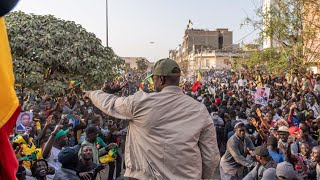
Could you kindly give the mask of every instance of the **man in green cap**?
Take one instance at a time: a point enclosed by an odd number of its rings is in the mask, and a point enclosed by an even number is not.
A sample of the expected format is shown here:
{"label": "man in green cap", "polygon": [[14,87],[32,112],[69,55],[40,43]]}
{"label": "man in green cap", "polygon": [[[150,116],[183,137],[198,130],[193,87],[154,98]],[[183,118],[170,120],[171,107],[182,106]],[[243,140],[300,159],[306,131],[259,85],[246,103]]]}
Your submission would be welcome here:
{"label": "man in green cap", "polygon": [[183,93],[179,86],[181,72],[177,63],[170,59],[161,59],[155,63],[152,72],[152,76],[157,93],[153,93],[137,92],[133,95],[126,97],[118,97],[114,95],[105,93],[102,90],[86,92],[86,96],[90,98],[96,107],[97,107],[107,114],[120,119],[127,119],[129,122],[125,156],[126,171],[124,176],[136,179],[211,179],[220,159],[214,126],[210,116],[205,106]]}
{"label": "man in green cap", "polygon": [[[62,130],[62,125],[58,124],[55,128],[53,132],[51,134],[48,140],[43,149],[43,158],[47,160],[49,166],[53,167],[56,170],[54,171],[58,171],[61,167],[61,163],[58,160],[58,155],[63,147],[65,147],[67,143],[67,133],[69,132],[68,128],[67,130]],[[47,179],[53,179],[54,175],[49,175],[48,174]],[[48,118],[52,118],[52,115],[48,117]]]}

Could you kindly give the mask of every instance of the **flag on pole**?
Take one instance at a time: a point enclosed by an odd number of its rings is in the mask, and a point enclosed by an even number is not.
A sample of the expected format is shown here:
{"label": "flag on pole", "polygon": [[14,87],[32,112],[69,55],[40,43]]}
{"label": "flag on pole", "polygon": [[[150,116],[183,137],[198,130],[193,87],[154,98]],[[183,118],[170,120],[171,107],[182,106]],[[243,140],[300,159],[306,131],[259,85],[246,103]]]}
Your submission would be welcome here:
{"label": "flag on pole", "polygon": [[193,22],[189,19],[187,27],[187,29],[191,29],[190,28],[193,24]]}
{"label": "flag on pole", "polygon": [[147,72],[147,80],[149,84],[154,85],[153,78],[152,80],[151,73]]}
{"label": "flag on pole", "polygon": [[263,83],[262,85],[262,79],[260,74],[259,73],[257,83],[257,87],[262,87]]}
{"label": "flag on pole", "polygon": [[8,139],[11,132],[15,124],[20,111],[19,101],[16,95],[14,87],[14,79],[13,66],[9,44],[5,26],[4,17],[0,17],[0,61],[1,59],[0,68],[0,152],[3,156],[0,160],[0,165],[1,169],[0,174],[1,179],[11,180],[16,179],[16,172],[18,167],[18,163],[13,149]]}
{"label": "flag on pole", "polygon": [[139,85],[139,91],[143,91],[144,87],[144,83],[146,82],[142,81],[141,82]]}
{"label": "flag on pole", "polygon": [[199,70],[198,72],[197,81],[195,82],[191,88],[192,92],[196,92],[201,85],[200,81],[201,79],[201,74]]}
{"label": "flag on pole", "polygon": [[81,83],[82,82],[73,80],[69,82],[71,83],[69,84],[71,88],[75,88],[81,84]]}
{"label": "flag on pole", "polygon": [[198,71],[197,80],[198,81],[200,82],[201,80],[201,75],[200,71]]}

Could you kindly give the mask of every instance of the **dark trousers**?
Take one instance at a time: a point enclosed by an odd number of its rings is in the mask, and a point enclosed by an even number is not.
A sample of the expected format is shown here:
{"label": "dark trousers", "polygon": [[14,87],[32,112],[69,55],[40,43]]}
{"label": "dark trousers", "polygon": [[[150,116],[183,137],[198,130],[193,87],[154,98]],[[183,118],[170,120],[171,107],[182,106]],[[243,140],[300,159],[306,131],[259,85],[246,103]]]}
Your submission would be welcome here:
{"label": "dark trousers", "polygon": [[120,177],[122,168],[121,166],[122,164],[122,158],[118,153],[117,151],[117,157],[115,162],[111,162],[107,163],[109,164],[109,173],[108,180],[113,180],[113,178],[115,167],[116,169],[116,178]]}
{"label": "dark trousers", "polygon": [[225,148],[223,147],[225,142],[223,141],[224,137],[223,139],[224,131],[224,127],[222,126],[217,126],[216,129],[216,134],[218,146],[220,153],[221,157],[224,153],[225,152]]}

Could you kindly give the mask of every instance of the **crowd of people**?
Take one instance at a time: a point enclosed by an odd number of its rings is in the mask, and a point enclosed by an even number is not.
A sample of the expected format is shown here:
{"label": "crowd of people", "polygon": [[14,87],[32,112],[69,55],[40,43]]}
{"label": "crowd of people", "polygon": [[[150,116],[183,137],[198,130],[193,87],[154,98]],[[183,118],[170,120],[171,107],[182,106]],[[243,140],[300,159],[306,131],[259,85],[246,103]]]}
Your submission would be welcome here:
{"label": "crowd of people", "polygon": [[[105,83],[101,90],[86,93],[86,97],[73,92],[63,97],[52,97],[45,95],[40,97],[29,95],[20,100],[23,111],[11,137],[11,141],[20,165],[17,174],[17,179],[86,179],[107,179],[121,178],[121,172],[127,169],[126,175],[138,179],[150,178],[159,179],[171,179],[176,177],[205,178],[216,178],[214,161],[219,161],[220,179],[315,179],[320,178],[320,146],[318,146],[320,129],[320,77],[310,73],[301,79],[257,74],[257,76],[243,72],[233,72],[226,70],[212,70],[202,73],[201,84],[194,92],[190,82],[180,82],[179,93],[172,86],[176,84],[176,79],[167,78],[176,74],[169,72],[163,75],[163,70],[152,77],[158,92],[147,92],[148,96],[138,92],[138,82],[127,82],[117,85]],[[198,149],[187,150],[193,139],[199,147],[202,156],[196,156]],[[168,121],[173,115],[181,119],[181,123]],[[158,111],[150,116],[151,110],[145,109],[149,105]],[[173,146],[179,146],[182,151],[171,152]],[[166,103],[170,104],[172,110],[165,109]],[[135,120],[128,129],[129,119]],[[157,119],[146,124],[145,119]],[[185,163],[183,168],[174,162]],[[193,133],[192,138],[183,134]],[[126,137],[129,145],[124,148]],[[198,172],[192,167],[201,167]],[[187,110],[186,114],[175,114]],[[113,95],[123,96],[121,100]],[[255,101],[262,97],[263,101]],[[164,146],[158,143],[166,142]],[[161,162],[168,167],[162,167]],[[156,95],[162,93],[161,98]],[[211,122],[206,121],[209,116]],[[162,127],[163,123],[169,126]],[[189,99],[183,99],[187,95]]]}
{"label": "crowd of people", "polygon": [[[319,113],[320,93],[319,89],[320,77],[310,72],[300,79],[298,77],[292,78],[285,76],[265,76],[258,74],[254,78],[252,74],[217,71],[205,76],[206,81],[202,85],[192,96],[197,100],[206,105],[208,110],[212,117],[217,134],[217,139],[221,155],[220,168],[220,175],[221,179],[228,179],[232,180],[237,179],[263,179],[267,180],[276,179],[320,179],[320,145],[319,147],[320,119]],[[266,103],[262,101],[257,101],[262,95]],[[268,94],[264,93],[267,89],[271,92]],[[263,89],[259,92],[258,93],[258,89]]]}
{"label": "crowd of people", "polygon": [[[37,97],[30,95],[20,100],[23,111],[20,115],[17,125],[10,139],[20,165],[17,174],[17,179],[83,179],[87,180],[94,179],[112,179],[120,177],[123,166],[122,161],[125,137],[128,123],[122,120],[111,117],[107,115],[94,106],[91,101],[80,96],[73,91],[68,96],[55,98],[48,95]],[[106,84],[103,87],[104,91],[111,93],[120,94],[126,85],[114,87]]]}

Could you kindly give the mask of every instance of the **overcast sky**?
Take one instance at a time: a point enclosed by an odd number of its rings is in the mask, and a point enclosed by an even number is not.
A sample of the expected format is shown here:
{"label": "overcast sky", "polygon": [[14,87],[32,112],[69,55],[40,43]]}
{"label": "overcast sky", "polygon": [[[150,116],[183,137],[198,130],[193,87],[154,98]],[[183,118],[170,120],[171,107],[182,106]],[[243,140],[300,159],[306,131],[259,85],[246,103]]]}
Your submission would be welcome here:
{"label": "overcast sky", "polygon": [[[242,38],[251,34],[242,41],[249,43],[253,41],[256,37],[256,33],[249,34],[254,29],[250,27],[244,27],[240,28],[240,24],[242,23],[246,16],[254,16],[254,9],[261,4],[261,0],[108,0],[109,10],[109,46],[120,56],[134,56],[145,57],[151,61],[155,61],[168,56],[169,49],[175,49],[182,41],[183,34],[190,18],[193,22],[193,28],[209,29],[224,28],[228,28],[234,32],[233,43],[239,43]],[[40,14],[51,14],[59,18],[70,20],[82,25],[87,31],[95,33],[97,37],[101,39],[104,45],[106,44],[106,0],[21,0],[15,9],[29,13]]]}

